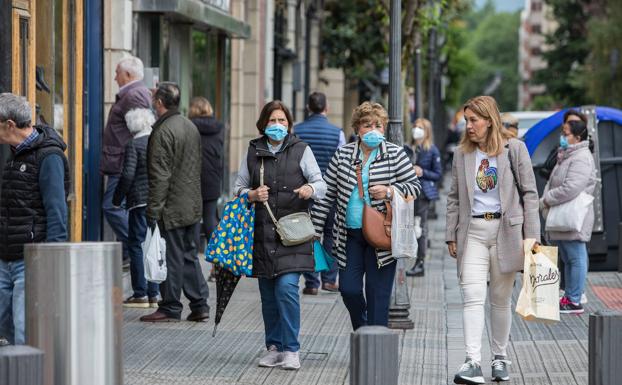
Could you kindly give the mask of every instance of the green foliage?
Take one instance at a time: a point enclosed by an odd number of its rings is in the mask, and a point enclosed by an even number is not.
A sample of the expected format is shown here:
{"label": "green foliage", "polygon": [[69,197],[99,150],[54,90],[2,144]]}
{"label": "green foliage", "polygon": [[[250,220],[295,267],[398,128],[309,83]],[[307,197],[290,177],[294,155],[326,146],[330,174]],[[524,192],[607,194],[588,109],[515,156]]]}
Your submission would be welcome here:
{"label": "green foliage", "polygon": [[518,68],[518,32],[520,20],[519,13],[496,13],[493,6],[488,5],[479,11],[465,17],[466,22],[475,28],[467,35],[468,42],[464,49],[466,55],[472,55],[474,59],[472,70],[461,91],[460,103],[474,96],[481,95],[498,75],[502,82],[489,94],[496,99],[501,110],[516,110],[518,97],[517,93],[519,81]]}
{"label": "green foliage", "polygon": [[590,50],[590,54],[587,60],[584,73],[584,82],[587,88],[588,94],[592,103],[622,108],[622,23],[622,7],[613,5],[617,1],[610,1],[604,17],[591,19],[588,25],[588,46]]}
{"label": "green foliage", "polygon": [[466,24],[460,20],[455,20],[448,24],[445,34],[447,40],[442,49],[442,54],[447,57],[447,61],[445,73],[449,80],[449,84],[446,90],[446,103],[450,106],[457,106],[464,102],[462,99],[462,90],[469,78],[476,69],[478,60],[474,53],[462,48],[468,43],[468,33],[466,29]]}
{"label": "green foliage", "polygon": [[348,77],[354,79],[374,79],[380,71],[388,65],[388,36],[385,31],[389,24],[389,17],[378,0],[333,0],[326,3],[324,23],[322,29],[322,53],[329,67],[343,68]]}
{"label": "green foliage", "polygon": [[558,23],[558,27],[553,33],[546,36],[546,43],[553,48],[544,51],[542,55],[548,67],[537,72],[533,80],[534,84],[545,84],[548,94],[558,101],[562,105],[579,105],[589,103],[583,79],[583,66],[589,54],[589,47],[587,39],[587,20],[589,16],[586,11],[589,0],[546,0],[552,11],[552,18]]}

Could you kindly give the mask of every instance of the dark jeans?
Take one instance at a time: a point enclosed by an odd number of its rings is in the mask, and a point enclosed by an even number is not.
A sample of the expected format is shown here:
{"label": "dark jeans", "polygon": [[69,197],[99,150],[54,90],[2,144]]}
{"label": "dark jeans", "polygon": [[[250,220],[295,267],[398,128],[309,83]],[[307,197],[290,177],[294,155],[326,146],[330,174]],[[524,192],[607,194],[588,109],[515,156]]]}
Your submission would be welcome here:
{"label": "dark jeans", "polygon": [[426,255],[427,249],[428,223],[428,213],[430,206],[431,202],[422,195],[415,201],[416,216],[420,216],[421,220],[420,224],[422,231],[421,236],[417,240],[418,246],[417,257],[417,261],[423,261]]}
{"label": "dark jeans", "polygon": [[149,282],[145,279],[144,268],[144,264],[142,246],[146,236],[147,227],[146,216],[146,207],[137,207],[129,211],[128,246],[130,260],[130,272],[132,288],[134,293],[133,296],[138,298],[146,296],[153,297],[157,297],[159,291],[157,283]]}
{"label": "dark jeans", "polygon": [[[338,265],[334,257],[333,261],[328,271],[324,271],[320,273],[310,272],[304,272],[303,275],[305,279],[305,288],[320,288],[320,275],[322,283],[329,283],[333,284],[337,281],[338,269]],[[332,249],[334,240],[333,238],[332,231],[334,222],[335,206],[333,206],[328,215],[325,224],[323,234],[323,246],[327,252],[332,255]]]}
{"label": "dark jeans", "polygon": [[203,220],[201,229],[205,237],[206,243],[209,243],[210,238],[213,231],[217,226],[220,218],[219,218],[217,206],[217,199],[213,200],[203,200]]}
{"label": "dark jeans", "polygon": [[162,298],[159,307],[159,311],[173,318],[180,319],[183,306],[180,300],[181,290],[190,302],[190,309],[194,312],[209,312],[207,301],[209,294],[207,284],[203,275],[197,253],[197,247],[195,239],[199,224],[198,223],[188,226],[166,230],[160,229],[166,243],[167,279],[159,285]]}
{"label": "dark jeans", "polygon": [[[123,245],[123,254],[125,258],[129,254],[128,245],[128,230],[129,224],[128,211],[124,208],[118,208],[113,206],[112,201],[114,193],[120,179],[120,175],[109,175],[107,177],[106,186],[103,197],[102,204],[103,213],[110,226],[114,232],[117,238]],[[126,204],[124,200],[122,204]]]}
{"label": "dark jeans", "polygon": [[[379,268],[374,248],[366,243],[361,229],[348,229],[346,245],[346,269],[341,271],[339,277],[339,288],[345,305],[349,312],[354,331],[364,325],[374,325],[387,326],[390,301],[396,267],[396,262]],[[363,294],[363,278],[364,280],[365,294]]]}

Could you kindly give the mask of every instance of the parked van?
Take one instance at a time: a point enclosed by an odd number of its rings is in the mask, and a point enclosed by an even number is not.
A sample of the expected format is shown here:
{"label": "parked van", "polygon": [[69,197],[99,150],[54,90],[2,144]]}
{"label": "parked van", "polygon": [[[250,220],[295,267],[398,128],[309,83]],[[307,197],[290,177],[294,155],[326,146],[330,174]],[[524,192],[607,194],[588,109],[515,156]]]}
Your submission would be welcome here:
{"label": "parked van", "polygon": [[519,128],[518,137],[522,138],[529,128],[541,120],[553,115],[557,111],[518,111],[514,112],[508,112],[519,120]]}

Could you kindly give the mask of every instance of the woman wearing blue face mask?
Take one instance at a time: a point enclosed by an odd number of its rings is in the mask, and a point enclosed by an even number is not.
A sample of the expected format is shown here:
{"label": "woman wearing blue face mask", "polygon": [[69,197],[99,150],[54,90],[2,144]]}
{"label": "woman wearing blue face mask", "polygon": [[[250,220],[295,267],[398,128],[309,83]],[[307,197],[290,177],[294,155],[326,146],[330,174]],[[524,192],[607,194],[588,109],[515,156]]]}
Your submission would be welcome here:
{"label": "woman wearing blue face mask", "polygon": [[[593,194],[596,182],[596,169],[592,154],[593,144],[589,137],[586,123],[581,120],[573,120],[563,124],[560,139],[560,149],[558,153],[557,162],[551,173],[540,201],[541,208],[545,211],[554,206],[573,200],[582,192]],[[565,286],[564,296],[560,300],[560,313],[566,313],[579,314],[585,312],[580,300],[584,290],[588,267],[588,257],[586,243],[590,241],[594,222],[594,211],[591,204],[580,232],[573,231],[559,232],[547,231],[547,238],[559,247],[559,253],[563,263]]]}
{"label": "woman wearing blue face mask", "polygon": [[264,105],[256,125],[261,137],[250,141],[246,157],[242,160],[233,190],[238,194],[248,193],[249,200],[256,203],[253,255],[253,275],[258,278],[265,332],[266,352],[259,361],[259,366],[266,367],[280,366],[284,369],[295,370],[300,368],[298,335],[300,327],[299,281],[301,272],[314,272],[314,262],[311,242],[289,247],[283,245],[264,202],[267,202],[277,220],[286,215],[309,210],[310,199],[318,200],[324,197],[326,187],[321,171],[309,146],[290,133],[293,123],[290,112],[281,101],[276,100]]}
{"label": "woman wearing blue face mask", "polygon": [[[388,117],[386,112],[380,104],[365,102],[355,109],[352,115],[352,127],[358,139],[354,142],[344,145],[337,150],[330,163],[325,175],[327,186],[326,198],[315,202],[312,211],[312,217],[318,236],[322,234],[327,215],[335,202],[337,203],[333,232],[335,236],[332,255],[337,258],[340,270],[339,277],[339,289],[350,315],[352,325],[355,330],[364,325],[380,325],[387,326],[389,305],[396,265],[390,250],[379,250],[369,245],[363,236],[362,227],[363,208],[366,203],[382,213],[386,211],[385,200],[390,200],[393,194],[401,194],[406,197],[418,197],[421,188],[414,169],[410,160],[402,148],[386,141],[384,135]],[[363,198],[360,197],[357,176],[357,168],[361,171]]]}

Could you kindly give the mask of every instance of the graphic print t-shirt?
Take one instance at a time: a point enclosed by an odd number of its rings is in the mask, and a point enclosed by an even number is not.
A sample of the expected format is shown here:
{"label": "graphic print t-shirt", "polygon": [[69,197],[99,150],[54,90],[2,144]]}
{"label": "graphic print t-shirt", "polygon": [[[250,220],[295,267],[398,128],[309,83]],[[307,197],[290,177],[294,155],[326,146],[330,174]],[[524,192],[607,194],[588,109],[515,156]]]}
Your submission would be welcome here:
{"label": "graphic print t-shirt", "polygon": [[488,155],[478,149],[476,153],[476,170],[474,184],[474,190],[472,211],[472,215],[480,215],[487,212],[492,213],[500,212],[501,208],[498,181],[497,157]]}

